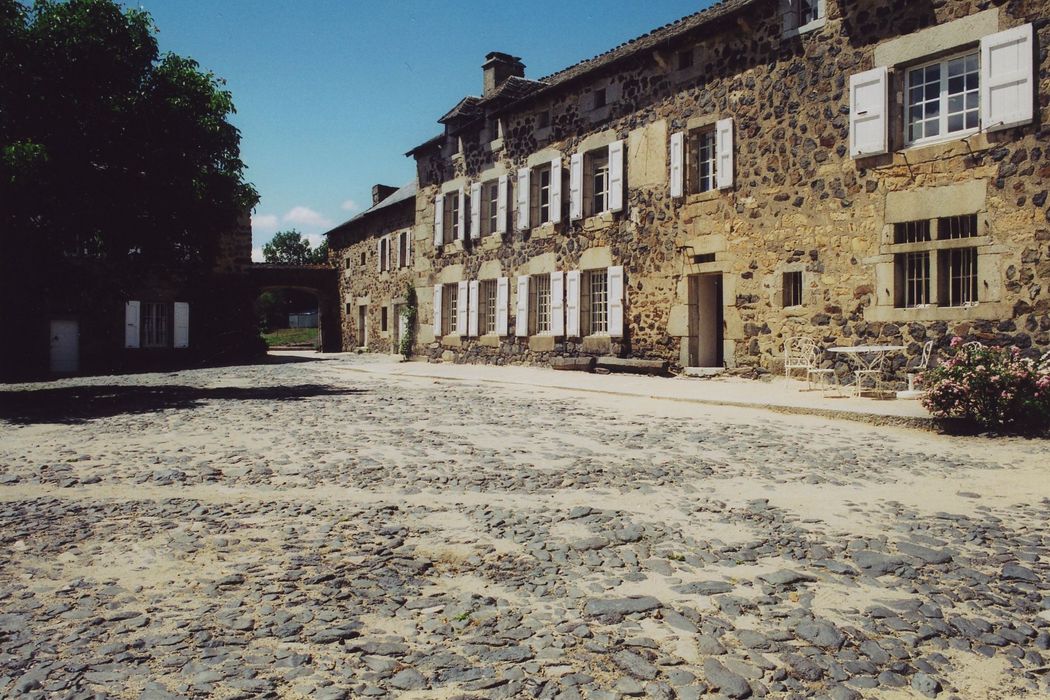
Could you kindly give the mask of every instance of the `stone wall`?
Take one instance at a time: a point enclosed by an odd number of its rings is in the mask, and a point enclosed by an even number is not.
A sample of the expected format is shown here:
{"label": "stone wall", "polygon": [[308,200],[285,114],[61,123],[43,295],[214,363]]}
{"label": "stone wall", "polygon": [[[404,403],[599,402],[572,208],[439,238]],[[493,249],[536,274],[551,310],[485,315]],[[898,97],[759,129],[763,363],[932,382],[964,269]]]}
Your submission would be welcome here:
{"label": "stone wall", "polygon": [[[605,354],[666,360],[677,368],[688,361],[688,277],[693,274],[722,273],[725,364],[777,369],[785,337],[806,334],[829,346],[863,342],[903,344],[914,359],[927,338],[944,347],[952,334],[993,343],[1015,343],[1033,356],[1050,345],[1050,209],[1047,204],[1050,154],[1046,152],[1050,63],[1050,2],[828,2],[827,25],[813,32],[783,39],[775,2],[758,3],[743,16],[722,18],[663,50],[636,55],[540,94],[503,117],[503,138],[493,140],[482,128],[416,154],[420,184],[416,208],[414,249],[420,304],[419,352],[445,360],[544,363],[553,355]],[[1007,28],[1034,21],[1037,37],[1037,115],[1034,124],[929,146],[904,149],[900,109],[892,107],[890,155],[853,160],[849,155],[849,77],[886,60],[967,32]],[[588,251],[597,251],[626,270],[625,336],[602,345],[561,338],[526,339],[514,336],[514,288],[511,284],[510,335],[502,338],[432,337],[432,284],[580,268]],[[626,211],[568,223],[566,200],[562,224],[433,248],[434,195],[560,154],[566,170],[572,153],[617,137],[626,143]],[[905,309],[892,305],[892,223],[909,211],[935,218],[962,197],[981,222],[979,305],[968,307]],[[728,116],[735,121],[735,181],[731,189],[671,199],[668,182],[669,134]],[[803,305],[784,309],[781,302],[782,273],[803,270]],[[604,86],[610,104],[590,110],[592,90]],[[891,106],[904,90],[899,69],[891,75]],[[676,70],[677,52],[692,47],[693,66]],[[550,127],[537,129],[538,114],[549,112]]]}

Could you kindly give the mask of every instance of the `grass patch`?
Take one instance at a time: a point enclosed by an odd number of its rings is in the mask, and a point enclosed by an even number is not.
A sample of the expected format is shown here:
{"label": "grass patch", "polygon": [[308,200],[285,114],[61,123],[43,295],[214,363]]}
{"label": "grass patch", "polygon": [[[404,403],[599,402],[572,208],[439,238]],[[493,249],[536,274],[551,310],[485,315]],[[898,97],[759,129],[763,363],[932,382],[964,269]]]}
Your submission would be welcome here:
{"label": "grass patch", "polygon": [[276,329],[270,332],[262,333],[262,337],[266,343],[268,347],[291,345],[303,345],[312,346],[316,345],[318,337],[318,328],[288,328],[286,329]]}

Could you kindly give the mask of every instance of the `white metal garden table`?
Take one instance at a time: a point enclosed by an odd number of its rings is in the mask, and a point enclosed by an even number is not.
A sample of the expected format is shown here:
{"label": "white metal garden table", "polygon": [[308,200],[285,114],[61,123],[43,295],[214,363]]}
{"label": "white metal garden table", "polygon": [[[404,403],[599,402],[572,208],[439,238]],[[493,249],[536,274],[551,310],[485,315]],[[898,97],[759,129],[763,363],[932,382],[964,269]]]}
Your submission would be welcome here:
{"label": "white metal garden table", "polygon": [[861,388],[862,377],[869,376],[874,380],[876,391],[880,386],[884,360],[889,353],[905,350],[907,346],[897,345],[859,345],[827,348],[829,352],[843,354],[854,367],[854,395],[859,395]]}

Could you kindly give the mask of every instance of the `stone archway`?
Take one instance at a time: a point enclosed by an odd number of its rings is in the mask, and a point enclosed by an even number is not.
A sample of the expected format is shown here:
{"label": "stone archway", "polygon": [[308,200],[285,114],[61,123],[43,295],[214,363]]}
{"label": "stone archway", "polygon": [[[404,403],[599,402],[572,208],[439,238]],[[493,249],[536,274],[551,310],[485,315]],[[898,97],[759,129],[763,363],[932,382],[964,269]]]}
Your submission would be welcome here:
{"label": "stone archway", "polygon": [[275,289],[292,289],[304,291],[314,294],[318,301],[318,315],[321,352],[337,352],[341,350],[341,332],[340,311],[338,301],[338,279],[336,270],[326,265],[292,265],[257,263],[251,265],[248,269],[249,280],[255,297],[265,291]]}

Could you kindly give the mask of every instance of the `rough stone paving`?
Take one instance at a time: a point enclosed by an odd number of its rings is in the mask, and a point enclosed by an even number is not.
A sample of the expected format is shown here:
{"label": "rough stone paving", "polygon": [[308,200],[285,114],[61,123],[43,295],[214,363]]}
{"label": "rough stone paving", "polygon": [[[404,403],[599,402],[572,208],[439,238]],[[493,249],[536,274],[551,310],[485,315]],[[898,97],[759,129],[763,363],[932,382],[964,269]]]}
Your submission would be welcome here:
{"label": "rough stone paving", "polygon": [[1010,698],[1047,696],[1050,652],[1049,480],[1014,483],[1046,465],[1046,442],[956,438],[806,418],[608,396],[362,374],[345,360],[86,379],[3,387],[0,398],[0,697],[54,698],[299,697],[538,698],[953,697]]}

